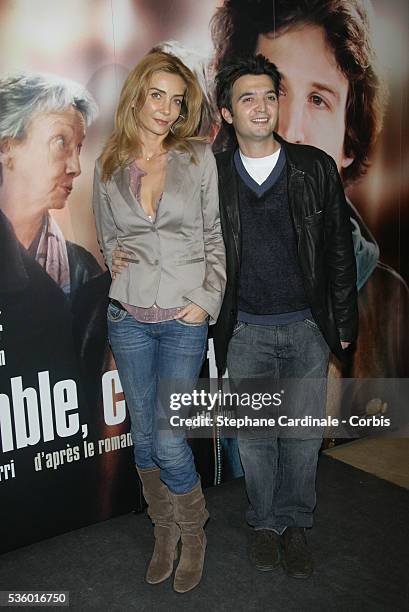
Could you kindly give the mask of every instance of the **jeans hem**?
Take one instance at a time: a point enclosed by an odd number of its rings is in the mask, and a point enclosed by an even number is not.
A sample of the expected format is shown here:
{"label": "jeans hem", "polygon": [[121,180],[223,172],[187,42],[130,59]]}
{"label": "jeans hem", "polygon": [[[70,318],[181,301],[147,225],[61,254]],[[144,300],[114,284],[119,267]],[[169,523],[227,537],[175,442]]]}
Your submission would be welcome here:
{"label": "jeans hem", "polygon": [[281,536],[284,532],[286,528],[286,527],[281,530],[279,530],[276,528],[268,526],[259,526],[257,527],[253,527],[253,530],[256,531],[262,531],[260,530],[267,531],[272,531]]}
{"label": "jeans hem", "polygon": [[287,524],[286,526],[280,527],[268,525],[260,525],[254,526],[250,524],[249,525],[254,531],[263,530],[273,531],[279,535],[282,535],[287,528],[291,528],[295,527],[303,529],[308,529],[312,528],[313,524],[312,523],[308,525],[292,524]]}

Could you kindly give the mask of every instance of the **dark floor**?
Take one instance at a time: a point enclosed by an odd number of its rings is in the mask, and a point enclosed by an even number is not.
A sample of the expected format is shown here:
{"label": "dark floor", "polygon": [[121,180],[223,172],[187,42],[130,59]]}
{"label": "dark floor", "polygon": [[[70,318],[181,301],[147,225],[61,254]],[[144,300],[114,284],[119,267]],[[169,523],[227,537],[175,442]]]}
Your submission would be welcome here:
{"label": "dark floor", "polygon": [[103,611],[163,611],[167,610],[262,611],[381,611],[396,612],[409,609],[409,491],[327,457],[321,457],[318,474],[318,500],[314,529],[307,534],[315,557],[316,573],[308,580],[296,580],[286,577],[281,569],[275,572],[258,572],[248,562],[246,552],[248,531],[244,521],[246,502],[242,479],[205,491],[212,520],[207,525],[208,547],[205,572],[201,585],[190,593],[179,595],[172,591],[171,580],[153,587],[144,583],[143,576],[152,545],[152,528],[146,515],[126,515],[5,554],[0,557],[0,590],[70,590],[70,610],[80,611],[94,608]]}

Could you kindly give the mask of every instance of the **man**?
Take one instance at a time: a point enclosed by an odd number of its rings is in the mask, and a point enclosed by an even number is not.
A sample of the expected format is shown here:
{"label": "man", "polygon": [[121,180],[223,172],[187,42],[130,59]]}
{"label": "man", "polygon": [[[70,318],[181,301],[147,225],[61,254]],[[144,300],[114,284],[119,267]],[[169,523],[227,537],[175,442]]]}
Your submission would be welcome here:
{"label": "man", "polygon": [[[372,48],[367,9],[369,3],[364,0],[272,0],[226,0],[213,19],[213,37],[216,49],[216,67],[220,68],[227,60],[259,52],[276,64],[282,76],[278,133],[289,142],[314,145],[330,154],[334,158],[345,185],[357,180],[366,170],[372,148],[381,129],[385,98],[385,91],[376,69],[375,56]],[[355,352],[347,365],[332,358],[331,373],[349,378],[396,378],[409,376],[409,358],[406,338],[409,316],[409,294],[407,285],[396,272],[379,261],[379,249],[373,237],[358,213],[349,202],[357,270],[357,287],[359,291],[360,332]],[[363,410],[372,398],[368,396],[365,400],[354,398],[347,408],[353,414]],[[226,148],[226,131],[222,129],[214,150]],[[338,411],[331,396],[328,411]]]}
{"label": "man", "polygon": [[[309,378],[321,380],[313,395],[305,394],[304,415],[321,416],[325,413],[325,383],[330,349],[340,360],[344,360],[344,351],[357,337],[356,271],[348,209],[335,163],[331,157],[314,147],[289,144],[274,133],[278,120],[280,75],[276,67],[261,55],[228,63],[216,75],[216,97],[224,122],[234,130],[239,148],[226,151],[217,155],[221,217],[226,248],[228,277],[224,302],[213,334],[217,366],[223,372],[227,366],[234,385],[246,378],[302,379]],[[273,431],[248,431],[239,432],[239,447],[250,505],[246,520],[255,529],[249,556],[259,570],[274,569],[279,563],[281,545],[283,566],[290,577],[305,578],[312,573],[312,559],[306,542],[304,529],[312,526],[312,515],[315,504],[315,479],[317,459],[321,441],[318,435],[303,440],[277,436]]]}

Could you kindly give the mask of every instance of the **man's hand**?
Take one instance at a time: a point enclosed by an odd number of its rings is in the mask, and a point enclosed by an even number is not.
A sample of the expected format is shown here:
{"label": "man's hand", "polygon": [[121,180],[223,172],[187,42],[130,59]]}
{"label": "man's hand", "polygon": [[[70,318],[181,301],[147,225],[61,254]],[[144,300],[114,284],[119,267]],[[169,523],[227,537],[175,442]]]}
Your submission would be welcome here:
{"label": "man's hand", "polygon": [[128,267],[129,263],[127,259],[132,257],[132,254],[118,247],[113,251],[112,258],[112,278],[116,278],[117,274],[120,274],[124,269]]}
{"label": "man's hand", "polygon": [[343,350],[347,349],[350,345],[352,343],[345,341],[341,341],[341,345]]}
{"label": "man's hand", "polygon": [[182,309],[174,318],[177,319],[182,319],[188,323],[202,323],[207,318],[208,314],[204,309],[197,305],[192,302]]}

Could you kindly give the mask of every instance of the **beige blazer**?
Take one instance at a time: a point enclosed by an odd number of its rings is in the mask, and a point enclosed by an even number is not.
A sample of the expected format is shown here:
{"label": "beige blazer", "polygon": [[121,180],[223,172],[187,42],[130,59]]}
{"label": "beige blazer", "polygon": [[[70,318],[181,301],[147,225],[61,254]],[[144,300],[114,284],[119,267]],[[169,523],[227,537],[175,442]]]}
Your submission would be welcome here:
{"label": "beige blazer", "polygon": [[133,254],[129,266],[112,280],[109,294],[111,298],[140,307],[151,307],[154,303],[163,308],[183,306],[191,302],[199,305],[209,313],[213,324],[216,320],[220,310],[226,282],[225,259],[225,249],[220,227],[217,172],[215,160],[209,144],[193,143],[199,164],[193,164],[190,154],[173,150],[169,152],[164,191],[155,222],[151,222],[134,196],[130,187],[130,174],[129,167],[114,172],[110,180],[105,183],[101,181],[99,159],[95,166],[93,204],[98,239],[107,265],[111,272],[113,251],[118,244]]}

